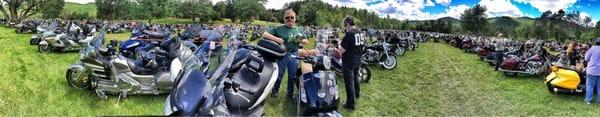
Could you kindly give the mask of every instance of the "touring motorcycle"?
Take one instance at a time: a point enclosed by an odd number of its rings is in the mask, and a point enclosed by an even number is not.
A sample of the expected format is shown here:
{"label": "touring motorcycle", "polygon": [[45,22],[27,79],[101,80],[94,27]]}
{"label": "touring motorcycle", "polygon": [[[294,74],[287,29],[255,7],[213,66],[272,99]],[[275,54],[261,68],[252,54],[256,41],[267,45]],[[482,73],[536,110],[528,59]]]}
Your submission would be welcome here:
{"label": "touring motorcycle", "polygon": [[[72,22],[71,24],[69,24],[67,32],[64,32],[55,36],[51,36],[43,38],[42,39],[39,43],[38,46],[38,52],[42,53],[46,53],[50,52],[54,50],[63,51],[67,51],[78,50],[83,48],[94,38],[94,34],[92,33],[85,35],[81,34],[81,28]],[[58,32],[53,32],[56,33],[60,33]]]}
{"label": "touring motorcycle", "polygon": [[[274,85],[278,75],[278,68],[276,62],[280,58],[286,54],[285,47],[273,41],[262,39],[257,44],[257,46],[246,46],[239,49],[233,46],[224,61],[220,63],[215,71],[211,72],[204,72],[198,68],[205,66],[193,67],[185,67],[185,69],[180,70],[172,93],[168,96],[164,106],[164,114],[170,116],[264,116],[264,101],[270,94],[271,90]],[[189,65],[187,60],[184,65]]]}
{"label": "touring motorcycle", "polygon": [[[134,60],[128,58],[116,53],[117,42],[112,40],[108,47],[103,47],[105,32],[101,32],[86,48],[80,51],[80,58],[78,62],[70,65],[67,69],[66,74],[66,79],[69,85],[78,89],[92,89],[102,99],[108,99],[107,94],[112,94],[119,95],[119,98],[134,94],[158,94],[169,93],[172,88],[174,79],[181,67],[181,62],[178,56],[183,56],[193,54],[189,48],[183,47],[181,41],[177,41],[171,44],[164,50],[157,48],[152,54],[157,55],[148,64],[141,66],[136,64]],[[174,58],[172,55],[178,55]]]}

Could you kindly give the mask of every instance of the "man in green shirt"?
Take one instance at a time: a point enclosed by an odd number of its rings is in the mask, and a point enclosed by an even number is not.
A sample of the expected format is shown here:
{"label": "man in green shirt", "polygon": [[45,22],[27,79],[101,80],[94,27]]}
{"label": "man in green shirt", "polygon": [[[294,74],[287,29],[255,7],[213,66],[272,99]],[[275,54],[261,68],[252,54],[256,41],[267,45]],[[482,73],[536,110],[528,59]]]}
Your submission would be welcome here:
{"label": "man in green shirt", "polygon": [[296,77],[296,73],[298,69],[298,60],[291,58],[292,55],[297,57],[298,53],[298,48],[300,47],[300,43],[306,45],[308,42],[305,35],[300,27],[296,26],[296,13],[291,9],[289,9],[284,12],[284,17],[285,25],[270,29],[262,35],[264,39],[272,40],[276,42],[281,44],[285,44],[288,52],[282,59],[278,61],[279,75],[275,85],[273,88],[272,96],[277,98],[282,78],[285,72],[287,67],[288,75],[287,96],[293,99],[294,86],[294,82]]}

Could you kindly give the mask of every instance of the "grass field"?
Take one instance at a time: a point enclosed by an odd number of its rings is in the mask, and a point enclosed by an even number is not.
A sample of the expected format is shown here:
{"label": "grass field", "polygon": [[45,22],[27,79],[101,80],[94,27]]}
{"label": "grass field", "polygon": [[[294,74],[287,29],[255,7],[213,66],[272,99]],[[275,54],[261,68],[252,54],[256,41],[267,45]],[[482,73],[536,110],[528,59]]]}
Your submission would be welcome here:
{"label": "grass field", "polygon": [[66,13],[70,14],[74,12],[81,13],[88,13],[89,15],[90,16],[95,17],[97,12],[96,6],[95,3],[82,4],[70,2],[65,2],[64,11]]}
{"label": "grass field", "polygon": [[[441,43],[424,43],[416,51],[408,53],[399,59],[398,67],[393,70],[384,70],[379,66],[372,66],[373,76],[370,83],[361,84],[361,97],[358,101],[358,109],[353,111],[340,108],[341,113],[346,116],[456,116],[560,116],[600,116],[600,106],[596,105],[589,106],[584,104],[582,95],[554,95],[547,92],[540,77],[505,77],[477,58],[476,55],[466,54],[459,50]],[[0,58],[0,115],[7,116],[91,116],[114,115],[158,115],[162,113],[162,108],[166,95],[150,96],[131,96],[119,102],[114,95],[107,100],[101,100],[91,91],[78,90],[68,87],[64,77],[66,67],[70,64],[76,62],[79,57],[76,52],[40,54],[36,52],[36,47],[28,44],[30,34],[14,34],[12,29],[0,27]],[[290,116],[296,113],[295,101],[287,100],[284,95],[274,99],[270,98],[266,100],[265,110],[268,116]],[[345,101],[345,91],[341,88],[341,102]],[[285,80],[279,94],[285,94]],[[343,82],[340,76],[338,82],[342,88]],[[121,34],[114,37],[125,36],[128,34]]]}

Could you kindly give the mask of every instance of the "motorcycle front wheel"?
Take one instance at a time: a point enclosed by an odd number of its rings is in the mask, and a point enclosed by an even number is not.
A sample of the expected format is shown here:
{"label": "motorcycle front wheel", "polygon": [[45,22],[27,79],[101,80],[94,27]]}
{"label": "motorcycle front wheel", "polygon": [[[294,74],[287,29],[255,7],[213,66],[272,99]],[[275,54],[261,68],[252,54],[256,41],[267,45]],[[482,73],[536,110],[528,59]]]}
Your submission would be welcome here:
{"label": "motorcycle front wheel", "polygon": [[382,67],[386,69],[394,69],[396,66],[397,61],[395,57],[393,56],[395,55],[390,54],[386,55],[388,56],[383,62]]}
{"label": "motorcycle front wheel", "polygon": [[394,52],[396,55],[403,56],[405,53],[405,49],[401,47],[397,47]]}
{"label": "motorcycle front wheel", "polygon": [[89,77],[84,73],[84,69],[82,68],[75,68],[71,69],[68,69],[66,75],[66,79],[69,85],[69,86],[73,87],[77,89],[87,89],[91,86]]}
{"label": "motorcycle front wheel", "polygon": [[38,52],[43,53],[49,53],[52,49],[52,47],[51,46],[46,44],[47,45],[38,45]]}

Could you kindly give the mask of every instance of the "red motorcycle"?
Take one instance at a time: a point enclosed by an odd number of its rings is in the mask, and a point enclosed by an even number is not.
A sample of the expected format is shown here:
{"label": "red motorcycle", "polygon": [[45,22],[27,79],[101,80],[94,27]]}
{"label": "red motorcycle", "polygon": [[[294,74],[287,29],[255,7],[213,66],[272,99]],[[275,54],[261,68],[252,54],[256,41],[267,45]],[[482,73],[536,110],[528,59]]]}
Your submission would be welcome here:
{"label": "red motorcycle", "polygon": [[515,76],[519,73],[531,75],[542,75],[547,73],[550,67],[550,66],[543,57],[537,54],[523,60],[518,57],[514,55],[509,55],[502,63],[499,70],[500,71],[504,72],[505,75],[510,76]]}

